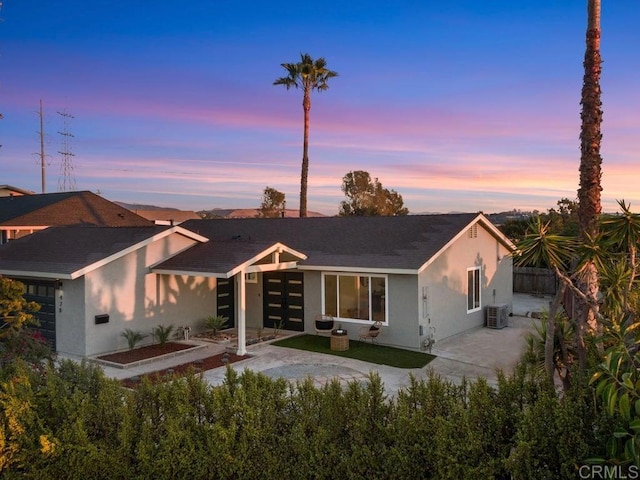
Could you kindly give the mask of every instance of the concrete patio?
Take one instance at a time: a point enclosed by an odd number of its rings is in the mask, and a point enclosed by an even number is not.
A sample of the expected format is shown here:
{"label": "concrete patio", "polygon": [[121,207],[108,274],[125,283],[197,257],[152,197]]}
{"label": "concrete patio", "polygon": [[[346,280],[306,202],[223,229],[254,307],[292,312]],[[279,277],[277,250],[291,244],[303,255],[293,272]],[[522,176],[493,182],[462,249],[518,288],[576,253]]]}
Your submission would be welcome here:
{"label": "concrete patio", "polygon": [[[509,317],[508,327],[500,329],[479,327],[436,343],[431,352],[438,357],[423,369],[403,369],[379,365],[341,357],[274,346],[269,343],[260,343],[248,347],[251,358],[232,364],[232,368],[240,373],[246,368],[274,378],[283,378],[295,381],[311,377],[316,385],[322,385],[332,378],[338,378],[341,382],[364,381],[371,371],[381,376],[388,394],[392,395],[409,384],[410,374],[419,379],[427,377],[430,371],[457,382],[464,378],[486,377],[491,384],[496,382],[496,368],[508,372],[515,366],[523,351],[526,333],[533,331],[536,314],[547,308],[551,298],[522,294],[514,294],[513,316]],[[102,366],[106,374],[113,378],[121,379],[162,369],[224,352],[227,346],[205,342],[205,347],[193,352],[125,369]],[[219,385],[224,381],[225,368],[203,371],[203,378],[212,385]]]}

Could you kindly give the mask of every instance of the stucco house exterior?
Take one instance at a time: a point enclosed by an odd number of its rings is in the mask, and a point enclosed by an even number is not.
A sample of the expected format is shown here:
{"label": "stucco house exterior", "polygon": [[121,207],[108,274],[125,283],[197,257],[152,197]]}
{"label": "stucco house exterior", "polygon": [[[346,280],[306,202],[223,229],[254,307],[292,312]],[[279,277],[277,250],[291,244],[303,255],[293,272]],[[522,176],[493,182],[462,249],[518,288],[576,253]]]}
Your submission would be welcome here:
{"label": "stucco house exterior", "polygon": [[313,333],[316,314],[332,314],[354,340],[360,327],[378,320],[384,324],[379,343],[419,351],[431,335],[436,341],[484,324],[487,305],[512,304],[512,244],[482,213],[437,215],[414,215],[399,217],[345,217],[191,220],[177,226],[53,227],[0,246],[0,274],[26,282],[30,299],[42,302],[41,327],[58,352],[89,356],[125,349],[126,341],[121,334],[126,327],[147,333],[159,325],[190,326],[195,333],[203,328],[202,318],[214,314],[226,316],[238,331],[238,353],[246,353],[246,328],[270,328],[281,322],[284,329]]}

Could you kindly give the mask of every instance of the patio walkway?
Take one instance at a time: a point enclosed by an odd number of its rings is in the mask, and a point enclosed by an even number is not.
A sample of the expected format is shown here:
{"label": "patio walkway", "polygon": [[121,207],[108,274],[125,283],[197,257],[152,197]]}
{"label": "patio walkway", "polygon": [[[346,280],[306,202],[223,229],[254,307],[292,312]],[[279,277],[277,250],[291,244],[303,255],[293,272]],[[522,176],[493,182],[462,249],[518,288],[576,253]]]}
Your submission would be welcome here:
{"label": "patio walkway", "polygon": [[[419,379],[427,377],[430,370],[444,377],[457,382],[464,378],[486,377],[491,384],[496,382],[496,368],[509,372],[516,364],[522,353],[526,334],[533,330],[536,313],[548,308],[550,297],[539,297],[526,294],[514,294],[513,316],[509,318],[509,325],[501,330],[479,327],[436,343],[431,353],[438,357],[423,369],[404,369],[372,364],[358,360],[274,346],[269,343],[260,343],[248,347],[248,353],[253,357],[230,365],[238,372],[248,369],[265,374],[273,378],[281,377],[293,381],[311,377],[316,385],[320,386],[336,376],[341,382],[356,381],[365,381],[370,372],[377,372],[381,377],[387,393],[391,395],[409,384],[410,373]],[[108,376],[121,379],[172,366],[224,352],[227,346],[207,343],[205,348],[198,351],[127,369],[103,367]],[[214,386],[223,383],[226,368],[220,368],[203,372],[203,378]]]}

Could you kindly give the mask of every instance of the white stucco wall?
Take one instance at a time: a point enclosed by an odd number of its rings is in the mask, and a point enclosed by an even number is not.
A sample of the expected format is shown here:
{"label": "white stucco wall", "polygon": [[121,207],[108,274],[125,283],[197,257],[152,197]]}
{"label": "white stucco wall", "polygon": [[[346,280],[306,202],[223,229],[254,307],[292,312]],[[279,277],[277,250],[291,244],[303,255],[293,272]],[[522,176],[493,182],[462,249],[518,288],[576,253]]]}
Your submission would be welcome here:
{"label": "white stucco wall", "polygon": [[[86,274],[84,278],[85,285],[84,296],[85,309],[84,316],[86,331],[84,342],[86,346],[84,355],[94,355],[128,348],[127,342],[121,333],[127,328],[149,334],[153,328],[161,324],[180,326],[195,320],[191,313],[199,308],[202,302],[211,301],[211,305],[215,305],[215,300],[210,300],[212,288],[211,284],[215,285],[215,279],[201,279],[190,277],[174,277],[163,285],[158,275],[149,273],[149,267],[194,243],[194,241],[178,234],[172,234]],[[109,322],[105,324],[95,325],[95,315],[109,314]],[[140,345],[151,342],[153,338],[147,337]],[[175,300],[179,295],[181,299],[179,303]]]}
{"label": "white stucco wall", "polygon": [[[486,305],[505,304],[512,305],[512,260],[506,247],[501,244],[485,229],[478,225],[477,237],[471,239],[466,233],[455,242],[432,264],[420,275],[417,296],[420,312],[420,323],[423,327],[423,339],[428,334],[430,326],[434,327],[436,341],[462,332],[471,328],[484,325]],[[481,310],[467,314],[467,268],[481,265]],[[422,297],[424,292],[427,297],[425,302]]]}
{"label": "white stucco wall", "polygon": [[60,287],[56,289],[56,348],[58,352],[82,356],[86,355],[85,337],[86,337],[85,307],[84,296],[84,277],[73,280],[62,280]]}

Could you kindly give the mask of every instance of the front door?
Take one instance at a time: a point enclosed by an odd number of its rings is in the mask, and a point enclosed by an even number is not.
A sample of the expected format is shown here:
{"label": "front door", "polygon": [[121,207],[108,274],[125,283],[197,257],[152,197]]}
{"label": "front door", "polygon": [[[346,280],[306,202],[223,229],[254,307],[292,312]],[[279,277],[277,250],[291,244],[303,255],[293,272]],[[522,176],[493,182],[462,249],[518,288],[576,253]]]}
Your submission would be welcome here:
{"label": "front door", "polygon": [[217,278],[216,295],[216,315],[224,317],[228,319],[227,324],[225,328],[231,328],[235,327],[235,283],[234,278]]}
{"label": "front door", "polygon": [[264,327],[269,328],[280,327],[287,330],[298,331],[304,331],[304,307],[303,284],[303,273],[299,272],[271,272],[263,274],[263,297]]}

